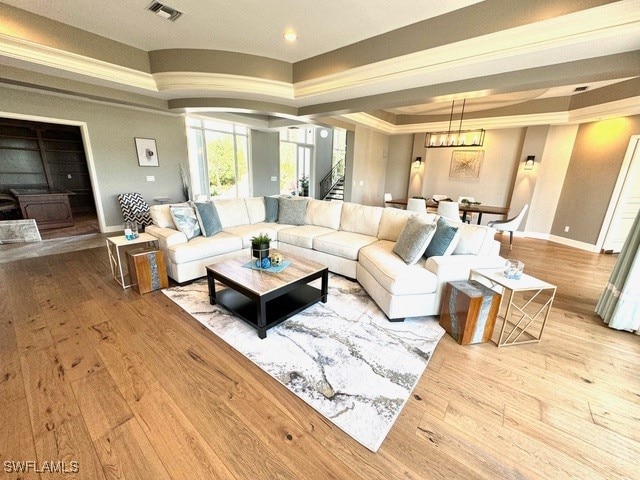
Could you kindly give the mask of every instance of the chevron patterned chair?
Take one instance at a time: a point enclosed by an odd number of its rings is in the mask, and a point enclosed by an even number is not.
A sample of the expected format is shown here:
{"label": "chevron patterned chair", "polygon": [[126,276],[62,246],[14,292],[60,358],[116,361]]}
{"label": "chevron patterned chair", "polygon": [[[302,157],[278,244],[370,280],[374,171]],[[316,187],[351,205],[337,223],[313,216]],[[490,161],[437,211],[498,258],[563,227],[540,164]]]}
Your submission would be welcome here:
{"label": "chevron patterned chair", "polygon": [[118,201],[122,210],[123,222],[131,221],[132,222],[136,222],[141,230],[144,231],[144,227],[153,223],[150,214],[150,206],[143,198],[141,194],[137,193],[124,193],[118,195]]}

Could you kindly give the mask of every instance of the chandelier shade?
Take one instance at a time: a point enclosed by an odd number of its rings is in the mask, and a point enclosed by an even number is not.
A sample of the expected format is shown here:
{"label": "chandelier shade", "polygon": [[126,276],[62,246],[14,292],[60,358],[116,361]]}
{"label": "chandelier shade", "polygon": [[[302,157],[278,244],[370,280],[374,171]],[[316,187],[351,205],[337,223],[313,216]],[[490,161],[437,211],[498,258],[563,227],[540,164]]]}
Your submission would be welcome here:
{"label": "chandelier shade", "polygon": [[455,99],[452,103],[450,118],[449,123],[449,127],[447,131],[431,132],[427,132],[425,142],[425,148],[469,147],[478,147],[484,145],[485,129],[462,130],[462,124],[466,99],[463,102],[459,125],[458,129],[451,129],[455,103]]}

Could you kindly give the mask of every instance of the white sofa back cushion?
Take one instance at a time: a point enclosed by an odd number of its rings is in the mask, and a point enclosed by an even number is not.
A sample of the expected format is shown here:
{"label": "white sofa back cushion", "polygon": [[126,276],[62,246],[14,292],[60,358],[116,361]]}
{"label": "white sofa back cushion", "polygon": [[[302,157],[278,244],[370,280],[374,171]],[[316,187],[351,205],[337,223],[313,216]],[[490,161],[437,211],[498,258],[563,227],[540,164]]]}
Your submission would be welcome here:
{"label": "white sofa back cushion", "polygon": [[176,227],[171,216],[170,209],[171,206],[188,206],[189,204],[185,202],[180,203],[155,205],[150,206],[150,214],[153,224],[161,228],[169,228],[176,229]]}
{"label": "white sofa back cushion", "polygon": [[246,206],[245,199],[243,198],[238,198],[234,199],[219,199],[213,201],[216,207],[223,229],[240,225],[245,225],[250,223],[250,221]]}
{"label": "white sofa back cushion", "polygon": [[247,211],[249,218],[250,223],[253,224],[261,222],[264,222],[266,217],[265,202],[263,197],[252,197],[248,198],[245,198],[245,202]]}
{"label": "white sofa back cushion", "polygon": [[340,230],[357,233],[377,237],[380,222],[384,208],[380,207],[367,206],[353,203],[344,203],[342,209],[341,221],[340,226]]}
{"label": "white sofa back cushion", "polygon": [[488,255],[491,251],[491,247],[496,233],[495,229],[483,226],[476,226],[462,223],[458,225],[459,240],[453,252],[454,255]]}
{"label": "white sofa back cushion", "polygon": [[305,220],[305,224],[329,228],[337,231],[340,227],[341,217],[343,202],[337,201],[327,201],[312,199],[310,199],[307,205]]}

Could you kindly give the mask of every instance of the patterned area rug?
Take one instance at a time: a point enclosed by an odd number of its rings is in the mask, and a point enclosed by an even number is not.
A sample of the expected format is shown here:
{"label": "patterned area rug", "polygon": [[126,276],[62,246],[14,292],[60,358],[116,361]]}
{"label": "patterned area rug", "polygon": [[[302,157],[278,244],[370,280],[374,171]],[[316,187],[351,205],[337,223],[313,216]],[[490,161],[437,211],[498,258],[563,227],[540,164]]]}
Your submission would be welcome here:
{"label": "patterned area rug", "polygon": [[329,275],[329,298],[326,304],[318,303],[268,331],[266,339],[260,341],[257,331],[219,306],[210,306],[206,280],[201,280],[190,285],[162,290],[166,295],[202,324],[256,364],[345,432],[370,450],[377,451],[391,428],[425,369],[444,331],[432,317],[419,317],[408,319],[401,323],[390,323],[383,313],[357,283],[336,275]]}

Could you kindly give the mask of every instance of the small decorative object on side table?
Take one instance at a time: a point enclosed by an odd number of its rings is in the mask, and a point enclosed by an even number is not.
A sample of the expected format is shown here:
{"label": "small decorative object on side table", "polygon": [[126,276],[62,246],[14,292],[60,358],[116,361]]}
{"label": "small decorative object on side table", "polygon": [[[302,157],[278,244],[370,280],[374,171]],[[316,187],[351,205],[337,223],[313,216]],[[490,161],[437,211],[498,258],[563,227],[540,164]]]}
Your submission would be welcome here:
{"label": "small decorative object on side table", "polygon": [[539,342],[546,324],[556,292],[556,286],[521,272],[518,279],[507,278],[507,275],[511,275],[510,271],[500,268],[491,268],[487,269],[472,269],[468,279],[475,279],[498,291],[507,290],[502,296],[507,300],[504,312],[500,309],[498,317],[502,322],[499,335],[496,343],[498,347],[504,346]]}
{"label": "small decorative object on side table", "polygon": [[459,344],[466,345],[486,342],[491,340],[497,315],[501,300],[501,295],[495,292],[488,287],[476,281],[458,281],[448,282],[445,287],[441,309],[439,323]]}

